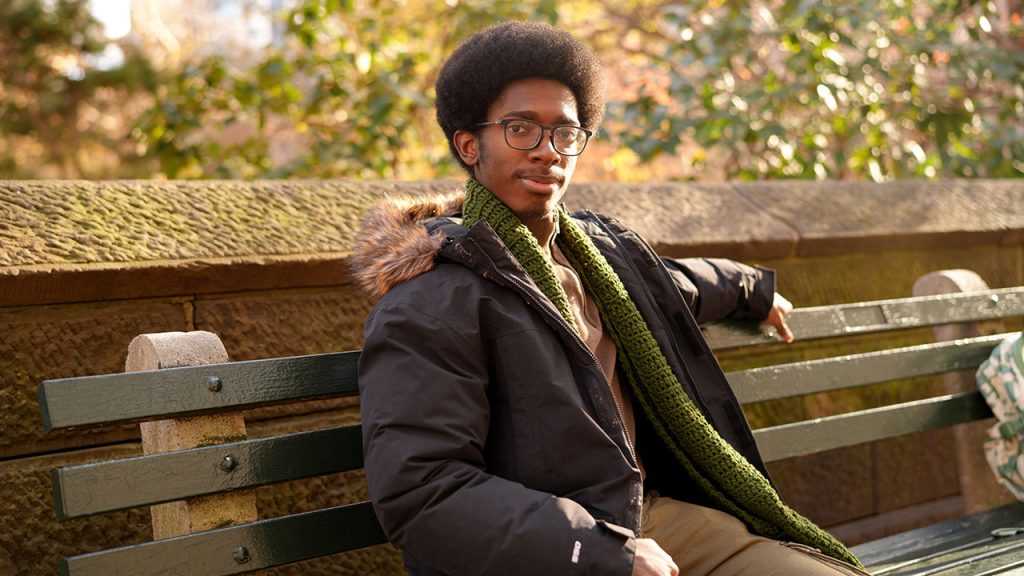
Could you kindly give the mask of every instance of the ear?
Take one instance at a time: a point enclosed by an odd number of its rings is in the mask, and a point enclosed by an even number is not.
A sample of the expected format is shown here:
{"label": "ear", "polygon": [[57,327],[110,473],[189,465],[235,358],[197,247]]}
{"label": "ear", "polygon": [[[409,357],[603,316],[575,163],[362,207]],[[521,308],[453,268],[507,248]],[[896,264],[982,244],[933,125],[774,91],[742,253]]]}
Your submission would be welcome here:
{"label": "ear", "polygon": [[479,143],[477,135],[467,131],[457,130],[453,136],[453,140],[455,147],[461,158],[468,166],[475,166],[479,161]]}

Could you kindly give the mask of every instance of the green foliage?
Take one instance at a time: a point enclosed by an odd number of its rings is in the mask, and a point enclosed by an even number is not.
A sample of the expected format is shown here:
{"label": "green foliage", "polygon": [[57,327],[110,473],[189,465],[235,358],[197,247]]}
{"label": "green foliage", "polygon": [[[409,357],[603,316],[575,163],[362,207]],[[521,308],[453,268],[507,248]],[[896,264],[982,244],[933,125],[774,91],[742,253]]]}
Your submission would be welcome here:
{"label": "green foliage", "polygon": [[790,178],[1021,177],[1024,171],[1024,0],[864,0],[856,3],[831,0],[715,0],[531,1],[517,4],[495,0],[294,0],[279,17],[281,38],[244,64],[230,52],[190,60],[180,68],[157,73],[129,40],[118,43],[126,53],[125,64],[113,70],[96,69],[96,57],[110,45],[86,8],[87,0],[8,0],[0,10],[0,177],[137,177],[158,173],[171,178],[267,178],[290,177],[426,178],[459,174],[433,116],[433,84],[443,60],[461,40],[484,26],[511,18],[545,21],[561,25],[590,43],[608,67],[615,90],[601,138],[587,155],[599,155],[602,147],[628,149],[597,162],[607,178],[643,178],[636,161],[688,166],[682,178]]}
{"label": "green foliage", "polygon": [[129,54],[123,66],[110,70],[98,70],[95,66],[96,57],[109,45],[100,27],[87,10],[87,0],[10,0],[0,4],[0,132],[0,178],[37,177],[44,174],[53,177],[95,177],[97,164],[86,160],[90,153],[123,147],[125,156],[131,157],[134,144],[127,131],[92,129],[95,117],[115,100],[121,100],[126,94],[150,88],[158,81],[147,62],[136,53]]}
{"label": "green foliage", "polygon": [[678,150],[687,139],[699,147],[692,160],[698,170],[707,157],[726,158],[724,169],[730,178],[870,178],[876,181],[907,177],[1019,177],[1024,175],[1024,37],[1019,1],[1013,13],[998,13],[992,2],[873,0],[854,2],[783,0],[767,2],[719,2],[682,1],[660,9],[658,25],[642,39],[648,65],[667,79],[666,85],[646,88],[636,97],[613,103],[611,117],[623,120],[620,138],[646,161]]}
{"label": "green foliage", "polygon": [[556,14],[553,1],[511,4],[480,1],[449,4],[439,0],[418,2],[319,0],[304,0],[286,14],[287,40],[280,48],[270,49],[262,60],[247,68],[235,69],[219,57],[208,57],[189,66],[161,91],[158,105],[140,122],[140,138],[159,156],[163,173],[172,178],[208,177],[227,178],[338,177],[392,178],[443,174],[454,169],[441,133],[433,121],[433,83],[442,60],[467,34],[489,24],[509,18],[555,20]]}

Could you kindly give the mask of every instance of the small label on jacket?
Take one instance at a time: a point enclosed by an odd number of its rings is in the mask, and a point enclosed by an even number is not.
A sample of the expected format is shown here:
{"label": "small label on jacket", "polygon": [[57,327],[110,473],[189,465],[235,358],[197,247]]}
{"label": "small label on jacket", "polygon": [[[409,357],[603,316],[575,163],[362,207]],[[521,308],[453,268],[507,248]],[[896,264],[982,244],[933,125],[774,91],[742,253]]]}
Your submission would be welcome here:
{"label": "small label on jacket", "polygon": [[581,548],[582,547],[581,542],[577,540],[574,545],[571,561],[574,565],[579,563],[579,559]]}

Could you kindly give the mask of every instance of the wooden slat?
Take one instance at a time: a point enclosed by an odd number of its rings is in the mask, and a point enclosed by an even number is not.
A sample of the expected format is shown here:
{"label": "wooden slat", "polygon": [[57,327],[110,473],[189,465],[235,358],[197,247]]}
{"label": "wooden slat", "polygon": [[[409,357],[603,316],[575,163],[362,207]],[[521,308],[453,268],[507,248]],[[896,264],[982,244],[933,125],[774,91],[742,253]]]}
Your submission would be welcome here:
{"label": "wooden slat", "polygon": [[1021,575],[1019,567],[1024,564],[1024,538],[1009,538],[1004,540],[992,540],[982,543],[978,543],[963,549],[955,550],[932,557],[926,557],[922,562],[902,568],[887,571],[886,567],[872,573],[878,576],[971,576]]}
{"label": "wooden slat", "polygon": [[[786,319],[799,341],[957,323],[997,319],[1024,315],[1024,286],[967,293],[919,297],[796,309]],[[714,349],[722,350],[777,341],[759,332],[757,324],[748,322],[711,323],[702,329]]]}
{"label": "wooden slat", "polygon": [[[143,576],[163,574],[188,574],[192,576],[235,574],[347,551],[383,543],[386,539],[369,503],[364,502],[177,537],[66,558],[61,562],[61,574],[73,576]],[[236,556],[247,561],[241,563],[235,560]]]}
{"label": "wooden slat", "polygon": [[[43,426],[47,432],[68,427],[138,421],[176,415],[189,415],[228,408],[240,408],[329,396],[358,393],[357,372],[359,352],[344,352],[275,359],[249,361],[138,372],[49,380],[43,382],[38,390]],[[210,386],[213,378],[219,379],[220,386]]]}
{"label": "wooden slat", "polygon": [[843,447],[921,431],[984,419],[993,415],[979,392],[969,392],[932,398],[857,412],[755,430],[754,436],[764,460],[771,461]]}
{"label": "wooden slat", "polygon": [[[327,396],[357,393],[356,375],[359,351],[278,359],[262,360],[144,372],[52,380],[41,383],[38,393],[44,428],[48,431],[76,426],[144,420],[164,416],[193,414],[233,407],[237,408]],[[790,325],[801,340],[1018,315],[1024,314],[1024,287],[974,293],[902,299],[794,310],[790,318]],[[746,334],[709,326],[708,331],[717,349],[722,349],[766,341],[764,335],[748,333],[752,324],[746,323]],[[222,383],[219,391],[209,390],[208,379],[218,377]]]}
{"label": "wooden slat", "polygon": [[747,403],[802,395],[966,369],[976,369],[988,356],[998,343],[1015,334],[1000,334],[989,336],[829,358],[825,359],[758,368],[726,374],[729,382],[741,403]]}
{"label": "wooden slat", "polygon": [[[349,426],[211,446],[201,448],[60,468],[53,472],[53,486],[58,517],[64,519],[144,505],[149,505],[218,492],[361,468],[363,464],[360,426]],[[224,459],[230,455],[235,467],[224,464]]]}
{"label": "wooden slat", "polygon": [[909,561],[982,542],[992,540],[991,531],[998,528],[1024,525],[1024,503],[1014,502],[1000,507],[945,521],[855,546],[851,550],[864,564],[872,568],[881,569],[900,565]]}

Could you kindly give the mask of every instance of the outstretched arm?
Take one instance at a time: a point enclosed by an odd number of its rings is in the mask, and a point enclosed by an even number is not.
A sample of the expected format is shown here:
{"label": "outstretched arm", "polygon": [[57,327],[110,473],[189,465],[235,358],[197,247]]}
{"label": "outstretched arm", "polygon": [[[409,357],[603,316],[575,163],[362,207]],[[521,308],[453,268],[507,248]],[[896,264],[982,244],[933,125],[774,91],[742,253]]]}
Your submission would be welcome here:
{"label": "outstretched arm", "polygon": [[775,285],[774,270],[747,265],[727,259],[711,258],[700,258],[674,259],[663,258],[664,262],[699,323],[725,319],[742,319],[765,320],[772,307]]}
{"label": "outstretched arm", "polygon": [[662,259],[699,323],[724,319],[747,319],[760,320],[763,324],[773,327],[783,341],[792,342],[793,336],[784,318],[792,309],[792,304],[775,290],[774,270],[748,265],[726,259],[701,258],[675,259]]}

